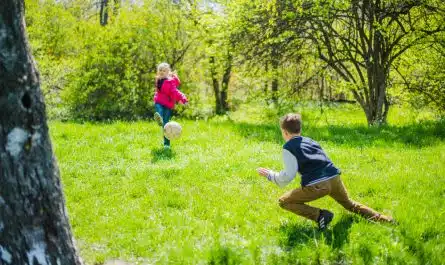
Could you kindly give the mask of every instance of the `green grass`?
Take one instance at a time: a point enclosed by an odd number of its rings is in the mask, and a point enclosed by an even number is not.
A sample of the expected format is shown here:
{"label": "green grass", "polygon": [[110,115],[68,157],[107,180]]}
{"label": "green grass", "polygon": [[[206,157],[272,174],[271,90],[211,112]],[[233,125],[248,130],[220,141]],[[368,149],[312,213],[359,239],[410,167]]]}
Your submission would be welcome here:
{"label": "green grass", "polygon": [[329,230],[323,233],[318,232],[314,224],[279,208],[277,199],[283,192],[298,186],[299,178],[282,190],[256,174],[255,168],[262,166],[278,169],[282,167],[281,154],[282,142],[275,116],[271,110],[267,116],[253,109],[231,114],[229,118],[219,118],[206,121],[192,121],[180,120],[184,130],[181,139],[172,142],[172,151],[163,151],[160,128],[153,122],[118,122],[110,124],[83,124],[54,122],[50,124],[54,147],[61,171],[70,219],[81,254],[87,264],[100,264],[109,259],[117,258],[141,264],[443,264],[445,249],[445,123],[431,120],[419,123],[419,114],[408,114],[396,109],[390,114],[390,126],[379,128],[367,128],[362,113],[355,107],[331,107],[321,113],[316,110],[304,111],[304,134],[318,140],[335,163],[343,172],[343,179],[352,198],[385,213],[393,215],[399,222],[398,227],[371,223],[345,211],[330,198],[320,199],[312,204],[334,211],[335,217]]}

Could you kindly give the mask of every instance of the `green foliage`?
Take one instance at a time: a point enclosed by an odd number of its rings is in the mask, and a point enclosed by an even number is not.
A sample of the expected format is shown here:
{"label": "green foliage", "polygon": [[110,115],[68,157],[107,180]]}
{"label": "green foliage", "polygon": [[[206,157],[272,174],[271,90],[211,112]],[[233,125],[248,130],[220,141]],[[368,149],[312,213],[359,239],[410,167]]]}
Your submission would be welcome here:
{"label": "green foliage", "polygon": [[153,78],[153,59],[145,55],[143,47],[150,44],[149,32],[144,32],[143,28],[139,28],[140,32],[133,30],[132,25],[126,23],[104,28],[97,27],[89,34],[95,34],[95,40],[86,44],[89,48],[82,57],[79,69],[71,77],[71,81],[64,92],[65,101],[75,117],[94,120],[113,119],[125,119],[146,117],[152,113],[152,99],[154,91]]}
{"label": "green foliage", "polygon": [[[310,41],[321,40],[321,35],[312,40],[303,30],[310,24],[301,22],[310,7],[313,12],[326,16],[334,11],[325,7],[326,1],[301,2],[283,1],[182,1],[178,4],[168,1],[149,0],[134,2],[123,1],[118,9],[112,8],[107,26],[103,27],[99,25],[97,4],[93,1],[75,1],[26,0],[26,23],[32,50],[41,74],[42,87],[50,118],[94,120],[113,119],[136,119],[150,117],[153,111],[152,99],[154,91],[153,80],[157,63],[168,61],[178,72],[182,82],[181,90],[192,99],[188,108],[178,108],[177,113],[190,118],[209,118],[219,111],[215,106],[218,101],[222,102],[226,95],[230,112],[238,109],[240,104],[251,101],[267,104],[274,103],[273,108],[285,109],[302,100],[338,100],[351,99],[356,86],[341,79],[340,75],[316,58],[317,48]],[[427,38],[419,49],[410,51],[395,65],[409,80],[400,79],[392,66],[389,84],[389,101],[394,104],[401,104],[407,101],[413,102],[415,107],[432,106],[439,111],[443,110],[443,76],[441,64],[443,51],[437,50],[443,38],[439,34],[437,40]],[[422,32],[415,29],[436,30],[443,12],[429,20],[416,20],[414,26],[394,48],[398,52],[422,36]],[[391,22],[391,26],[385,27],[392,20],[387,18],[382,23],[372,24],[387,38],[394,38],[397,27],[408,25],[406,21]],[[341,1],[327,1],[338,10],[345,10],[351,7],[349,2]],[[334,56],[339,57],[349,46],[336,42]],[[423,6],[411,10],[416,17],[429,16],[433,9],[423,14]],[[333,25],[340,36],[347,36],[349,29],[338,24]],[[384,2],[384,6],[403,7],[402,1]],[[360,68],[365,64],[358,56]],[[356,77],[352,68],[348,64],[347,68]],[[214,83],[219,84],[219,93],[215,88]],[[442,3],[429,1],[436,6]],[[416,91],[409,95],[405,91]]]}
{"label": "green foliage", "polygon": [[[49,109],[50,118],[70,118],[92,120],[117,119],[135,119],[149,117],[153,112],[154,77],[157,64],[167,60],[175,69],[182,69],[181,65],[188,50],[193,43],[190,38],[190,27],[194,24],[184,19],[188,12],[169,2],[147,1],[141,6],[128,3],[121,6],[105,28],[100,26],[94,14],[94,6],[78,2],[63,3],[29,0],[27,4],[27,19],[32,48],[42,74],[42,86]],[[187,79],[180,74],[181,79],[187,83]]]}
{"label": "green foliage", "polygon": [[427,106],[436,110],[440,113],[445,113],[445,87],[444,83],[445,77],[445,69],[442,64],[445,60],[445,34],[441,34],[423,45],[411,50],[408,54],[400,59],[395,66],[397,74],[394,74],[393,79],[396,100],[401,98],[411,103],[412,107],[418,109]]}
{"label": "green foliage", "polygon": [[78,32],[80,26],[82,22],[77,21],[75,17],[67,10],[62,6],[51,1],[26,0],[26,21],[30,44],[32,49],[32,53],[36,60],[41,79],[41,88],[44,95],[49,117],[63,119],[68,117],[65,105],[60,96],[61,91],[68,85],[68,75],[77,69],[78,60],[77,57],[83,46],[79,43]]}

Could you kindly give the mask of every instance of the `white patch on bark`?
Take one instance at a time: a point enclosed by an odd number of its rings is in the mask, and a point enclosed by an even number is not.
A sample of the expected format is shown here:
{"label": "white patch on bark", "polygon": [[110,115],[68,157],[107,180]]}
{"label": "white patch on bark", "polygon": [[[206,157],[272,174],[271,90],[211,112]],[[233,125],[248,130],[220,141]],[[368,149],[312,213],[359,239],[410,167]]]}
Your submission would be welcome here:
{"label": "white patch on bark", "polygon": [[6,30],[5,28],[0,28],[0,42],[1,42],[5,41],[3,40],[6,39],[7,35]]}
{"label": "white patch on bark", "polygon": [[[5,68],[9,71],[12,71],[14,64],[17,60],[17,54],[16,47],[14,46],[8,49],[6,44],[9,44],[7,39],[8,37],[8,33],[6,28],[2,27],[0,27],[0,55],[4,60],[3,64]],[[0,23],[0,26],[4,25],[4,23]]]}
{"label": "white patch on bark", "polygon": [[29,134],[24,130],[20,128],[15,128],[8,134],[7,139],[6,149],[13,158],[17,158],[17,156],[21,153],[24,144],[27,139]]}
{"label": "white patch on bark", "polygon": [[32,144],[33,146],[38,145],[40,144],[41,140],[41,134],[37,132],[33,134],[32,137]]}
{"label": "white patch on bark", "polygon": [[1,246],[0,247],[0,259],[4,261],[8,264],[11,264],[12,259],[12,255],[5,249]]}
{"label": "white patch on bark", "polygon": [[46,244],[42,242],[37,242],[33,244],[31,248],[28,252],[27,255],[29,264],[34,264],[34,259],[36,259],[39,265],[49,265],[49,262],[48,264],[45,252],[46,254]]}
{"label": "white patch on bark", "polygon": [[[2,205],[6,204],[5,200],[0,196],[0,206],[2,206]],[[4,223],[0,221],[0,233],[4,228]]]}

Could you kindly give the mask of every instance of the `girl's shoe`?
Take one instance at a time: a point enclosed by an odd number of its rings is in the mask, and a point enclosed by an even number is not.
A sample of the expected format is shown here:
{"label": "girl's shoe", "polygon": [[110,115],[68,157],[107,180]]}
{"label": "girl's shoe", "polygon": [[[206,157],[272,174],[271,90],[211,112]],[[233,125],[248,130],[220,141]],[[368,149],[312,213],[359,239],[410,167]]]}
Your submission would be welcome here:
{"label": "girl's shoe", "polygon": [[157,112],[155,112],[154,116],[154,120],[156,121],[159,126],[163,126],[163,123],[161,115]]}

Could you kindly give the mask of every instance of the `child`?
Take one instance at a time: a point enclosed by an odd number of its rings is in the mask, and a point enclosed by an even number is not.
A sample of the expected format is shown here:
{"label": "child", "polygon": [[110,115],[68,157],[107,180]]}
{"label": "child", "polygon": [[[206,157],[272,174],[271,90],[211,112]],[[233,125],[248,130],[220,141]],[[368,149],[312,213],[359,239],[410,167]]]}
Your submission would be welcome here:
{"label": "child", "polygon": [[[179,79],[176,74],[171,71],[169,64],[165,63],[160,63],[157,68],[157,73],[155,81],[156,85],[156,92],[154,96],[155,108],[154,120],[162,127],[169,122],[175,103],[179,101],[180,103],[185,104],[189,101],[184,94],[178,90],[180,83]],[[170,148],[170,142],[164,135],[164,148]]]}
{"label": "child", "polygon": [[297,171],[301,174],[301,187],[290,191],[282,195],[279,199],[279,203],[280,207],[299,215],[317,222],[320,229],[324,230],[333,218],[333,213],[327,210],[319,209],[305,204],[328,195],[330,196],[349,211],[357,213],[370,220],[386,222],[393,222],[392,217],[385,216],[366,206],[351,200],[348,195],[345,187],[340,177],[341,172],[330,160],[318,143],[307,137],[301,136],[301,126],[302,122],[300,114],[293,114],[291,113],[284,116],[280,119],[280,126],[283,138],[286,142],[283,147],[283,157],[285,169],[281,172],[277,172],[264,168],[259,168],[258,173],[279,186],[283,187],[289,183],[295,178]]}

